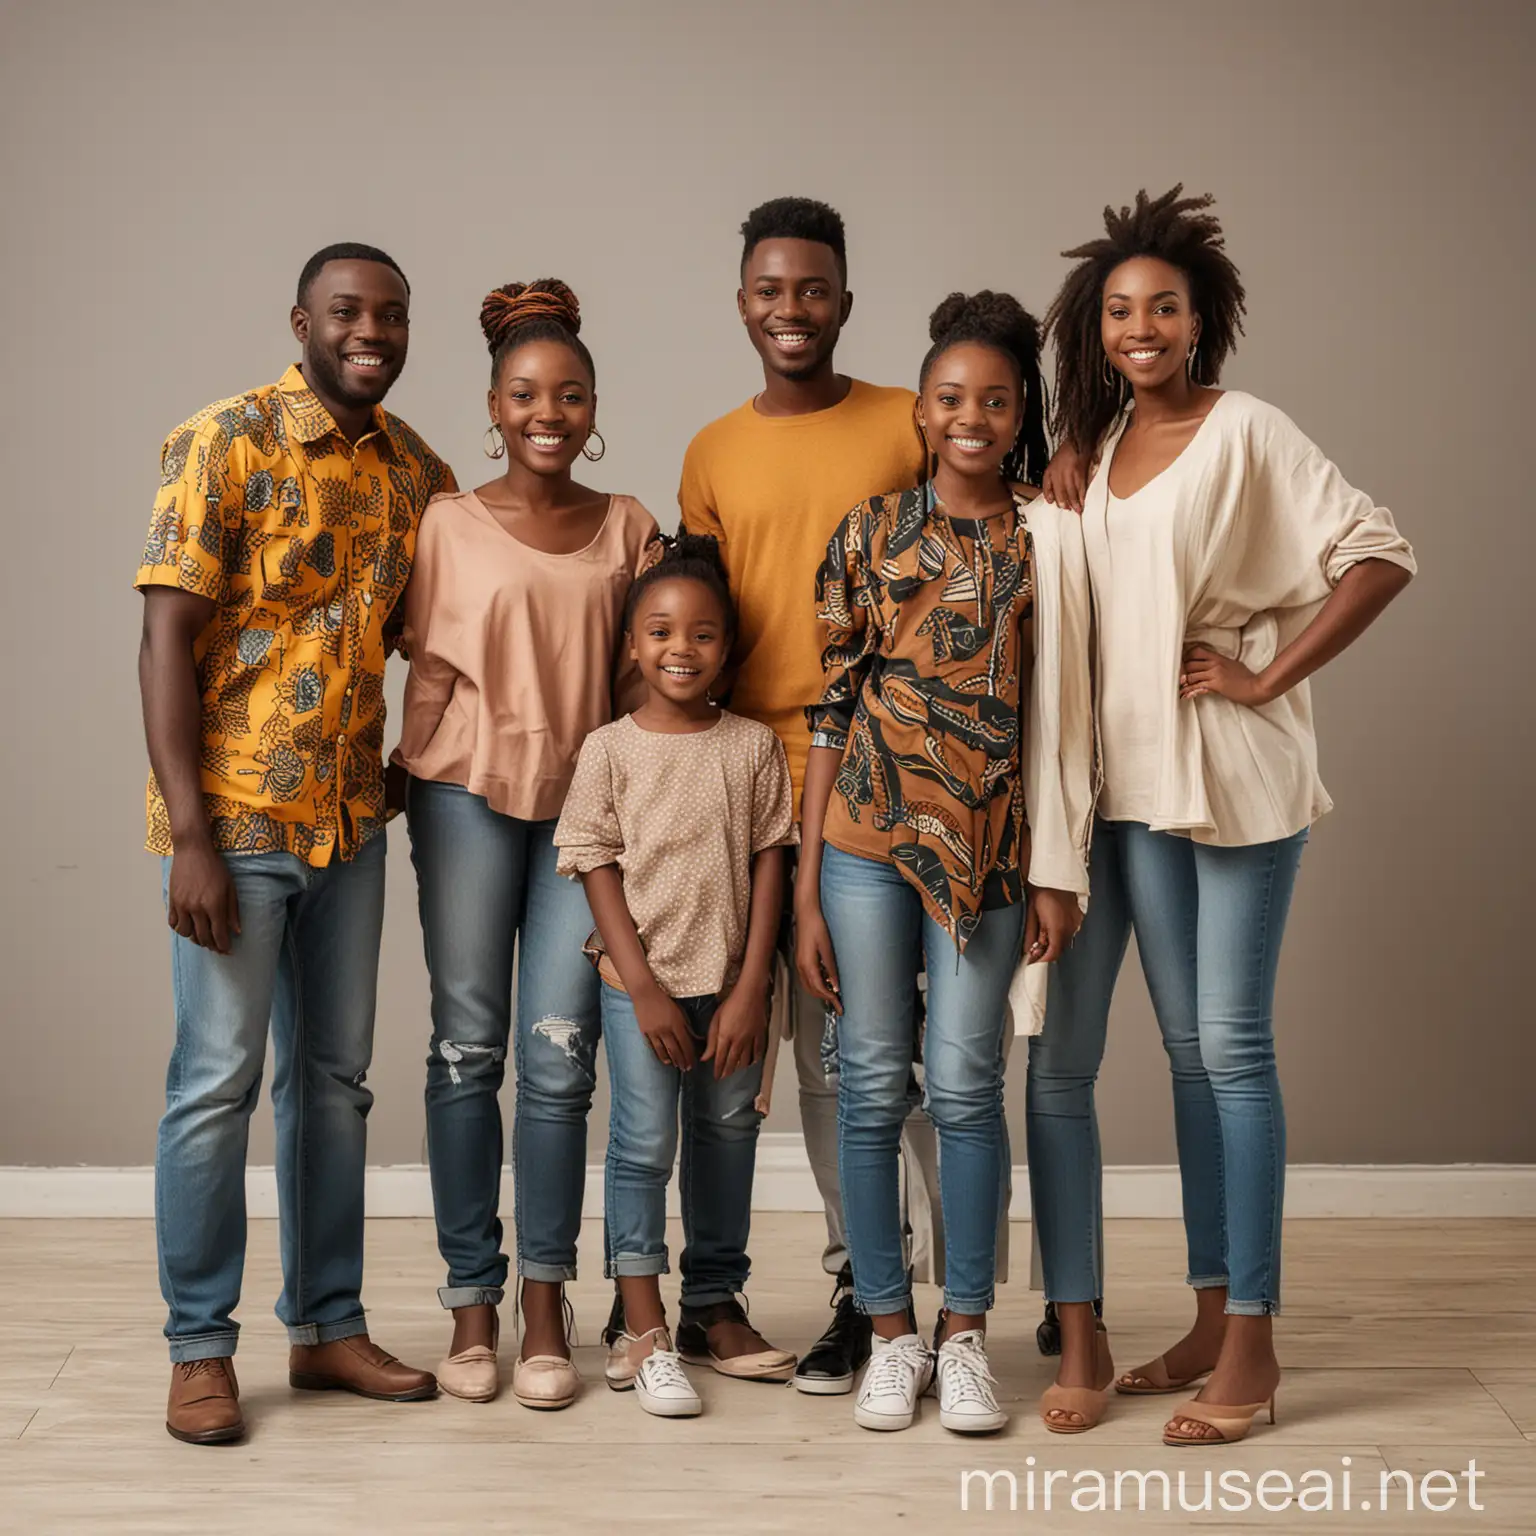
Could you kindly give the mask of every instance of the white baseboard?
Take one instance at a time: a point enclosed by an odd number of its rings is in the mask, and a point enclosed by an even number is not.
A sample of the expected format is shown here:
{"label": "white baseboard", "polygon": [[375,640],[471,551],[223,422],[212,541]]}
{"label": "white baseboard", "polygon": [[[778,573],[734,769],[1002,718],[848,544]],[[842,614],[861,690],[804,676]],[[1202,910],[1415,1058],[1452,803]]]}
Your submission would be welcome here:
{"label": "white baseboard", "polygon": [[[1295,1218],[1391,1218],[1536,1217],[1536,1165],[1524,1164],[1401,1165],[1293,1165],[1287,1169],[1286,1215]],[[0,1218],[146,1218],[154,1215],[152,1167],[0,1167]],[[822,1207],[799,1133],[765,1133],[760,1138],[753,1204],[758,1211],[814,1212]],[[1178,1218],[1182,1214],[1178,1170],[1171,1166],[1110,1166],[1104,1170],[1105,1211],[1108,1217]],[[367,1213],[372,1217],[431,1217],[430,1177],[424,1164],[373,1166],[367,1172]],[[275,1175],[270,1165],[247,1169],[247,1209],[253,1218],[277,1215]],[[1030,1218],[1027,1169],[1015,1166],[1010,1212],[1015,1221]],[[590,1216],[603,1210],[603,1167],[588,1166],[583,1207]],[[503,1209],[511,1209],[511,1171],[506,1172]],[[676,1214],[675,1180],[668,1206]]]}

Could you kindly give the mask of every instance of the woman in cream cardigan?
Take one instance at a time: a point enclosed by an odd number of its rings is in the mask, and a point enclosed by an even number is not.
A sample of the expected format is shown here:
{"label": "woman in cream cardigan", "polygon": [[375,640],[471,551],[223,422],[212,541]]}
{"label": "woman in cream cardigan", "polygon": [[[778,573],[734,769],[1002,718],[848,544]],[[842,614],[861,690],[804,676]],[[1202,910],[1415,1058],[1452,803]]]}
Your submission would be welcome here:
{"label": "woman in cream cardigan", "polygon": [[[1044,1033],[1030,1042],[1028,1160],[1047,1290],[1062,1321],[1061,1371],[1040,1407],[1047,1429],[1076,1434],[1099,1422],[1111,1381],[1124,1394],[1176,1392],[1208,1379],[1164,1426],[1167,1444],[1208,1444],[1241,1439],[1279,1384],[1271,1321],[1279,1309],[1285,1127],[1273,1045],[1272,1002],[1281,936],[1309,825],[1332,806],[1319,778],[1307,677],[1355,641],[1411,579],[1415,560],[1388,513],[1355,489],[1284,414],[1249,395],[1213,387],[1241,329],[1245,294],[1209,202],[1174,190],[1106,215],[1104,236],[1065,254],[1078,260],[1048,316],[1058,358],[1057,418],[1071,464],[1097,462],[1080,505],[1097,621],[1097,705],[1103,772],[1092,845],[1093,908],[1052,980]],[[1170,1062],[1195,1325],[1160,1357],[1115,1378],[1105,1333],[1092,1316],[1101,1262],[1101,1181],[1093,1093],[1115,981],[1132,929]],[[1045,494],[1075,504],[1070,479],[1047,473]]]}

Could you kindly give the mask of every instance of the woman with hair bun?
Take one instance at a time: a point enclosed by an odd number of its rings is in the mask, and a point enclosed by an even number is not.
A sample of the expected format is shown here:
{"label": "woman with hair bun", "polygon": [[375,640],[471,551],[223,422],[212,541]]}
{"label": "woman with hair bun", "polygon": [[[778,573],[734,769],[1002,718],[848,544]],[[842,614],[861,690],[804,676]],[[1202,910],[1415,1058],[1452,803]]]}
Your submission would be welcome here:
{"label": "woman with hair bun", "polygon": [[[837,1017],[840,1176],[857,1301],[874,1323],[873,1355],[854,1410],[857,1424],[876,1431],[907,1428],[922,1394],[937,1376],[941,1425],[957,1432],[992,1432],[1005,1424],[984,1350],[987,1314],[992,1307],[997,1228],[1010,1159],[1001,1090],[1010,1001],[1018,1030],[1038,1027],[1038,985],[1011,988],[1023,961],[1037,983],[1077,930],[1088,885],[1085,860],[1092,774],[1087,578],[1078,519],[1032,499],[1046,460],[1039,326],[1008,294],[952,295],[933,313],[915,413],[930,473],[917,489],[869,497],[834,533],[816,583],[819,613],[827,632],[822,699],[808,713],[813,734],[803,798],[802,853],[796,879],[797,971]],[[907,1114],[917,975],[929,977],[922,1051],[924,1104],[938,1131],[946,1298],[932,1346],[919,1334],[903,1254],[898,1178],[898,1140]]]}
{"label": "woman with hair bun", "polygon": [[[574,1279],[599,1028],[598,977],[582,951],[593,922],[580,886],[556,875],[555,828],[585,736],[638,703],[640,681],[621,644],[627,590],[657,553],[658,525],[637,499],[594,490],[572,478],[577,458],[601,459],[593,359],[581,339],[577,296],[559,280],[500,287],[485,298],[480,319],[492,357],[485,453],[506,465],[503,474],[472,491],[435,497],[423,517],[404,613],[410,668],[397,764],[409,774],[406,801],[431,989],[432,1028],[426,1086],[427,1135],[439,1249],[449,1271],[440,1302],[455,1315],[452,1344],[437,1373],[443,1390],[479,1402],[497,1395],[497,1312],[508,1270],[498,1209],[504,1142],[498,1101],[509,1045],[515,1056],[516,1253],[524,1331],[512,1391],[529,1408],[561,1408],[575,1400],[580,1381],[570,1357],[564,1282]],[[511,1018],[514,947],[518,950],[516,1025]]]}

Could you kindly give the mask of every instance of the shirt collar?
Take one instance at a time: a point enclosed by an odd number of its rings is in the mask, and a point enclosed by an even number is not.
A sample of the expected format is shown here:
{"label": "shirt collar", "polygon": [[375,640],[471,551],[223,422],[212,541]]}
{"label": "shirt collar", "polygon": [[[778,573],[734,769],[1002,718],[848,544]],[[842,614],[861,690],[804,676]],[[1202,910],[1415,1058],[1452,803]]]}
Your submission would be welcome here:
{"label": "shirt collar", "polygon": [[[286,371],[277,385],[278,392],[292,422],[296,438],[306,444],[317,442],[329,435],[342,436],[336,421],[308,384],[297,364],[292,364]],[[381,405],[373,407],[373,427],[370,436],[377,435],[376,447],[384,458],[392,459],[397,455],[389,417]]]}

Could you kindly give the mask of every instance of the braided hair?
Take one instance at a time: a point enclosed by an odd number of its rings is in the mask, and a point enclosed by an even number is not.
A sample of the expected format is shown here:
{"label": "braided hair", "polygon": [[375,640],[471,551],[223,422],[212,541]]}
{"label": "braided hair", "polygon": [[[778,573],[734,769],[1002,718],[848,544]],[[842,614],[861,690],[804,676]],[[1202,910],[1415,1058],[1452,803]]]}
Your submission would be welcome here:
{"label": "braided hair", "polygon": [[1243,329],[1245,291],[1238,271],[1226,252],[1224,233],[1216,216],[1205,211],[1215,202],[1211,194],[1183,198],[1182,182],[1154,199],[1140,189],[1133,207],[1104,208],[1105,235],[1062,253],[1079,264],[1070,272],[1046,315],[1046,327],[1056,351],[1056,393],[1053,425],[1059,436],[1084,452],[1092,452],[1114,420],[1123,400],[1124,379],[1117,375],[1106,382],[1101,325],[1104,286],[1113,271],[1124,262],[1143,255],[1160,259],[1183,273],[1189,285],[1191,306],[1200,319],[1199,343],[1189,371],[1193,383],[1214,386]]}
{"label": "braided hair", "polygon": [[492,357],[492,387],[497,384],[504,361],[516,347],[539,339],[563,342],[579,356],[595,386],[595,367],[589,350],[579,339],[581,320],[579,300],[569,286],[557,278],[540,278],[531,283],[512,282],[490,292],[481,304],[480,323]]}
{"label": "braided hair", "polygon": [[1023,415],[1019,434],[1001,465],[1004,479],[1038,485],[1049,458],[1045,430],[1046,405],[1040,363],[1042,336],[1040,323],[1010,294],[983,290],[971,295],[952,293],[930,315],[929,332],[932,344],[923,359],[919,376],[920,393],[937,359],[956,344],[974,342],[994,349],[1010,359],[1019,373],[1023,402]]}
{"label": "braided hair", "polygon": [[729,638],[737,633],[738,617],[717,539],[710,535],[696,535],[682,532],[675,537],[660,535],[662,552],[659,558],[630,585],[623,614],[625,632],[632,632],[634,617],[640,597],[650,587],[667,580],[692,580],[704,585],[719,601]]}

